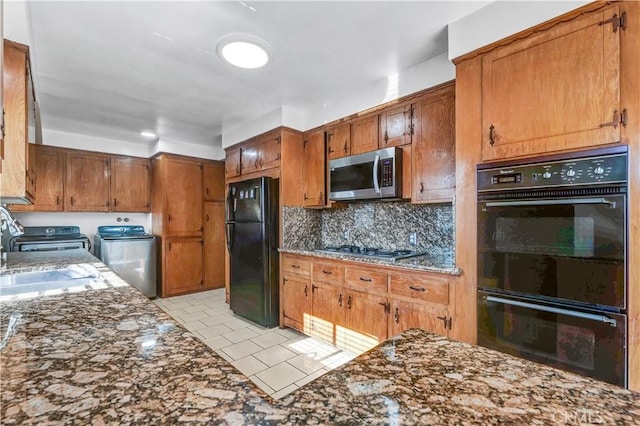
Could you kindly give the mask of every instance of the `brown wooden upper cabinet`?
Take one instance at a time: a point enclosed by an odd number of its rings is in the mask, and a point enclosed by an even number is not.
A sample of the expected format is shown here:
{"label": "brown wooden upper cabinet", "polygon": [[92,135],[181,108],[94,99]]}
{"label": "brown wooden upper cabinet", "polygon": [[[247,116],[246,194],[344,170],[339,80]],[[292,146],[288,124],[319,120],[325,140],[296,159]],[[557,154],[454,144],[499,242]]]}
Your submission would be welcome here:
{"label": "brown wooden upper cabinet", "polygon": [[325,133],[321,130],[315,131],[304,134],[304,168],[305,166],[303,205],[306,207],[323,207],[326,203],[326,186],[325,182],[326,172],[325,143]]}
{"label": "brown wooden upper cabinet", "polygon": [[550,29],[496,49],[486,54],[482,60],[482,159],[486,161],[620,142],[622,123],[626,117],[625,106],[620,104],[619,78],[620,68],[620,39],[625,31],[620,29],[621,6],[615,5],[570,21],[561,23]]}
{"label": "brown wooden upper cabinet", "polygon": [[238,176],[241,174],[241,156],[240,147],[234,147],[226,150],[225,164],[225,177],[230,178]]}
{"label": "brown wooden upper cabinet", "polygon": [[109,175],[110,163],[108,155],[93,153],[67,153],[65,185],[65,211],[101,211],[105,212],[109,211],[110,204],[109,197]]}
{"label": "brown wooden upper cabinet", "polygon": [[380,126],[379,147],[383,148],[406,145],[412,143],[412,136],[414,132],[413,113],[414,115],[414,104],[410,101],[384,109],[380,114]]}
{"label": "brown wooden upper cabinet", "polygon": [[162,232],[166,235],[185,236],[202,234],[203,228],[202,216],[203,212],[202,167],[200,163],[180,159],[168,158],[160,161],[165,161],[164,179],[160,182],[164,189],[164,207],[163,216],[165,228]]}
{"label": "brown wooden upper cabinet", "polygon": [[4,128],[3,126],[4,139],[1,153],[4,160],[2,164],[2,185],[0,193],[0,202],[27,204],[33,202],[36,190],[35,162],[29,155],[29,124],[34,118],[34,104],[35,98],[32,83],[29,48],[21,44],[4,40],[3,67],[3,76]]}
{"label": "brown wooden upper cabinet", "polygon": [[279,167],[281,160],[281,138],[279,130],[277,133],[272,133],[260,138],[258,146],[260,170],[264,170]]}
{"label": "brown wooden upper cabinet", "polygon": [[372,151],[378,149],[379,123],[379,114],[368,114],[351,122],[351,155]]}
{"label": "brown wooden upper cabinet", "polygon": [[413,143],[412,159],[413,163],[413,202],[441,202],[452,201],[455,191],[455,84],[452,83],[442,88],[426,94],[416,100],[415,114],[416,124],[416,133]]}
{"label": "brown wooden upper cabinet", "polygon": [[111,157],[111,211],[118,212],[150,212],[150,181],[149,160],[142,158],[118,157]]}
{"label": "brown wooden upper cabinet", "polygon": [[204,163],[203,168],[203,189],[204,191],[203,196],[206,201],[224,201],[225,197],[225,169],[223,163]]}
{"label": "brown wooden upper cabinet", "polygon": [[15,211],[63,211],[64,204],[63,200],[65,157],[63,149],[42,145],[29,144],[30,152],[35,158],[35,175],[38,176],[34,203],[31,205],[24,204],[18,205],[12,205],[11,209]]}
{"label": "brown wooden upper cabinet", "polygon": [[351,124],[347,122],[326,128],[327,159],[330,160],[347,156],[351,154]]}
{"label": "brown wooden upper cabinet", "polygon": [[260,170],[259,159],[259,142],[255,140],[245,144],[240,148],[240,152],[241,174],[246,174],[258,171]]}

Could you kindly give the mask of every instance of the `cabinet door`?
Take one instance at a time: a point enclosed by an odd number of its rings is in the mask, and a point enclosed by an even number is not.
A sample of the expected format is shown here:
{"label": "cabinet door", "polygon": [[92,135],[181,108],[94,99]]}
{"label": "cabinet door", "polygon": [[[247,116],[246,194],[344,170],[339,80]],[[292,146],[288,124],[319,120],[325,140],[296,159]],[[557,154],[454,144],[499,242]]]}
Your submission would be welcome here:
{"label": "cabinet door", "polygon": [[352,353],[360,353],[370,349],[383,341],[387,339],[388,316],[387,315],[387,297],[372,295],[363,292],[351,291],[346,291],[344,327],[338,325],[336,333],[337,334],[336,341],[337,346]]}
{"label": "cabinet door", "polygon": [[394,336],[410,328],[420,328],[427,331],[445,336],[448,336],[451,322],[447,307],[443,306],[416,303],[392,299],[391,302],[390,332],[390,336]]}
{"label": "cabinet door", "polygon": [[141,158],[129,158],[113,157],[111,160],[111,211],[118,212],[150,212],[150,177],[149,160]]}
{"label": "cabinet door", "polygon": [[410,102],[387,108],[380,113],[380,129],[379,144],[380,148],[384,148],[409,144],[412,142],[413,128],[413,113],[414,105]]}
{"label": "cabinet door", "polygon": [[327,284],[319,283],[314,282],[312,286],[312,324],[308,334],[311,336],[332,344],[336,344],[336,326],[343,324],[344,314],[344,300],[342,288]]}
{"label": "cabinet door", "polygon": [[258,142],[254,141],[249,143],[244,144],[240,149],[240,159],[242,174],[246,174],[255,172],[260,170],[259,157],[259,146]]}
{"label": "cabinet door", "polygon": [[109,157],[105,155],[77,153],[68,153],[66,164],[65,193],[65,211],[109,211],[109,174],[110,164]]}
{"label": "cabinet door", "polygon": [[164,217],[166,225],[166,235],[200,235],[202,231],[202,214],[203,210],[202,193],[202,171],[200,163],[171,159],[167,159],[167,174],[164,182],[166,195]]}
{"label": "cabinet door", "polygon": [[4,133],[2,176],[2,184],[0,194],[0,203],[10,203],[14,202],[23,203],[33,202],[35,194],[35,175],[30,167],[29,155],[28,132],[27,124],[30,120],[31,108],[29,108],[31,101],[28,89],[30,81],[28,55],[28,47],[4,39],[3,83]]}
{"label": "cabinet door", "polygon": [[259,155],[260,159],[259,161],[260,169],[263,170],[279,167],[281,162],[281,136],[279,135],[273,135],[267,136],[263,139],[261,139],[259,146]]}
{"label": "cabinet door", "polygon": [[225,164],[225,177],[228,178],[239,176],[241,173],[241,163],[240,148],[234,148],[226,151]]}
{"label": "cabinet door", "polygon": [[344,123],[336,126],[326,129],[327,151],[328,160],[344,157],[350,155],[351,149],[351,123]]}
{"label": "cabinet door", "polygon": [[225,201],[225,171],[222,165],[205,163],[203,166],[203,171],[204,199],[208,201]]}
{"label": "cabinet door", "polygon": [[225,211],[223,202],[206,202],[204,205],[204,231],[203,235],[204,239],[204,287],[208,289],[219,288],[224,287],[225,281],[225,275],[224,264],[221,260],[225,254],[225,242],[224,217]]}
{"label": "cabinet door", "polygon": [[354,120],[351,124],[351,155],[372,151],[378,149],[378,143],[379,129],[378,122],[379,118],[378,114],[373,114]]}
{"label": "cabinet door", "polygon": [[612,123],[615,113],[621,114],[619,85],[620,59],[620,35],[625,31],[615,30],[613,23],[601,24],[615,15],[620,16],[618,5],[560,24],[550,29],[486,54],[482,61],[482,135],[483,141],[482,160],[494,160],[578,148],[620,141],[620,122]]}
{"label": "cabinet door", "polygon": [[202,260],[203,246],[203,240],[199,238],[182,239],[168,238],[163,242],[164,266],[164,272],[162,278],[162,297],[203,290],[203,264]]}
{"label": "cabinet door", "polygon": [[34,148],[35,166],[35,175],[37,179],[36,193],[35,200],[33,205],[14,205],[10,208],[15,211],[63,211],[64,164],[65,158],[64,152],[59,149],[40,145],[30,144]]}
{"label": "cabinet door", "polygon": [[452,201],[455,191],[455,88],[453,84],[442,89],[424,96],[416,101],[416,117],[417,127],[416,136],[413,142],[413,151],[412,155],[414,179],[412,202],[433,202]]}
{"label": "cabinet door", "polygon": [[316,131],[311,133],[305,134],[304,143],[304,165],[305,166],[303,204],[306,207],[313,207],[324,206],[326,203],[326,189],[325,185],[326,169],[324,131]]}
{"label": "cabinet door", "polygon": [[310,280],[295,276],[285,275],[282,281],[282,291],[281,304],[283,312],[284,321],[284,325],[291,327],[303,333],[309,333],[311,328],[312,311],[311,296],[311,285]]}

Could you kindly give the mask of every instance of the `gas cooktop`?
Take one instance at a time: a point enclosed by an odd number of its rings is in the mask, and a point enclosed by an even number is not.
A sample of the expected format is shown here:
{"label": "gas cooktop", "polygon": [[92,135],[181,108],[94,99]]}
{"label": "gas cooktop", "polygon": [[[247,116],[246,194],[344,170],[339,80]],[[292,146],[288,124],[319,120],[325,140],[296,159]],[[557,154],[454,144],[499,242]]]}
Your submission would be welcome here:
{"label": "gas cooktop", "polygon": [[388,260],[392,261],[426,254],[426,252],[422,252],[409,250],[392,250],[370,247],[364,247],[352,245],[342,245],[340,246],[328,246],[321,249],[317,249],[314,251],[332,254],[337,254],[363,258],[371,258]]}

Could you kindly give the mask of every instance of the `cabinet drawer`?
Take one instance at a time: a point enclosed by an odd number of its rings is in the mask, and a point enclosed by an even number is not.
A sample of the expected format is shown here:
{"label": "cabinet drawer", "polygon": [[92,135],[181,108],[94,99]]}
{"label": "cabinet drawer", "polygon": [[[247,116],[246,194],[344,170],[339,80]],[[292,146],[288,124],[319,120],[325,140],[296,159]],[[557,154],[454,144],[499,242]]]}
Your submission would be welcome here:
{"label": "cabinet drawer", "polygon": [[349,286],[358,288],[366,291],[387,292],[387,274],[385,273],[372,271],[367,269],[347,267],[345,271],[345,281]]}
{"label": "cabinet drawer", "polygon": [[431,276],[425,277],[419,275],[409,274],[404,274],[400,275],[392,274],[390,282],[390,290],[392,294],[399,296],[410,297],[432,303],[447,305],[449,304],[449,279],[445,277],[435,277]]}
{"label": "cabinet drawer", "polygon": [[332,283],[330,284],[343,283],[344,281],[344,267],[339,265],[321,262],[314,262],[313,269],[313,281]]}
{"label": "cabinet drawer", "polygon": [[282,265],[282,270],[283,274],[291,274],[300,276],[308,278],[311,276],[311,261],[307,259],[303,259],[298,257],[283,256]]}

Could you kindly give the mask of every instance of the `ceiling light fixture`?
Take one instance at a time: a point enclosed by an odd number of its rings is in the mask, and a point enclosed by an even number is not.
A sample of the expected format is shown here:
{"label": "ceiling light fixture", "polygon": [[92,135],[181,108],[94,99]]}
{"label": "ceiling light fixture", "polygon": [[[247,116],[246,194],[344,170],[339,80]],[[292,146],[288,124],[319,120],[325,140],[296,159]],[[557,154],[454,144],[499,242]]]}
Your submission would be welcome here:
{"label": "ceiling light fixture", "polygon": [[157,136],[154,132],[148,131],[141,131],[140,134],[141,135],[144,137],[153,139],[157,138]]}
{"label": "ceiling light fixture", "polygon": [[259,68],[265,66],[269,60],[269,55],[264,43],[251,37],[243,37],[239,36],[225,39],[218,43],[218,53],[220,57],[232,65],[240,68],[251,69]]}

